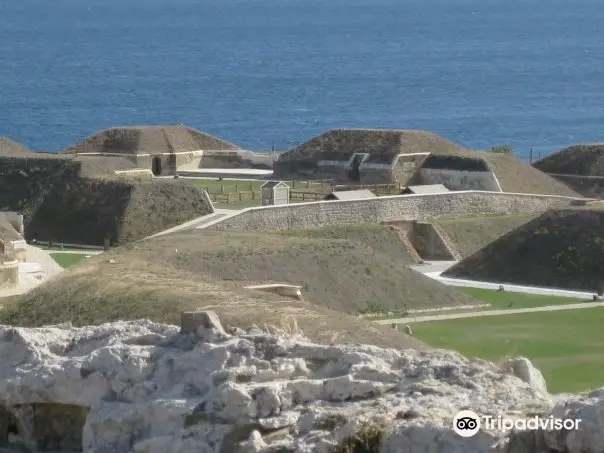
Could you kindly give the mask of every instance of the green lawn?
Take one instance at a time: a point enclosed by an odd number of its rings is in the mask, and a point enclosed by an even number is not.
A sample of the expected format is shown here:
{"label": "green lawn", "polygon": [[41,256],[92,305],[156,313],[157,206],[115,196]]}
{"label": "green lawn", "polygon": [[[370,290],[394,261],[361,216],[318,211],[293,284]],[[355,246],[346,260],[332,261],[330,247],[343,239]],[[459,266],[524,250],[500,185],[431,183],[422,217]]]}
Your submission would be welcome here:
{"label": "green lawn", "polygon": [[460,287],[456,287],[456,289],[480,301],[490,303],[493,309],[505,309],[530,308],[551,305],[561,305],[579,303],[592,302],[592,299],[581,299],[565,297],[527,294],[503,291],[503,292],[485,289]]}
{"label": "green lawn", "polygon": [[50,253],[50,256],[63,268],[68,268],[79,264],[85,260],[85,254],[77,253]]}
{"label": "green lawn", "polygon": [[576,392],[601,387],[604,383],[604,307],[554,312],[546,312],[431,322],[413,324],[413,332],[415,337],[435,347],[457,350],[462,355],[479,357],[494,361],[499,361],[514,356],[524,356],[529,358],[543,373],[547,381],[549,391],[554,393],[565,392]]}
{"label": "green lawn", "polygon": [[[507,309],[510,310],[515,309],[530,308],[555,305],[567,305],[571,304],[593,302],[592,298],[586,298],[582,299],[565,297],[538,295],[510,292],[507,291],[501,292],[494,290],[464,287],[455,287],[455,290],[462,292],[476,299],[477,303],[489,303],[492,307],[478,308],[452,309],[445,312],[448,314]],[[372,316],[373,320],[399,318],[407,316],[429,316],[437,313],[432,313],[414,314],[394,313],[390,315]]]}
{"label": "green lawn", "polygon": [[[247,192],[254,191],[259,192],[261,187],[267,181],[261,180],[239,180],[225,179],[221,180],[215,179],[188,179],[182,179],[187,183],[205,190],[209,193],[226,193]],[[312,191],[322,187],[320,182],[304,181],[285,181],[292,189],[301,190],[307,189]]]}

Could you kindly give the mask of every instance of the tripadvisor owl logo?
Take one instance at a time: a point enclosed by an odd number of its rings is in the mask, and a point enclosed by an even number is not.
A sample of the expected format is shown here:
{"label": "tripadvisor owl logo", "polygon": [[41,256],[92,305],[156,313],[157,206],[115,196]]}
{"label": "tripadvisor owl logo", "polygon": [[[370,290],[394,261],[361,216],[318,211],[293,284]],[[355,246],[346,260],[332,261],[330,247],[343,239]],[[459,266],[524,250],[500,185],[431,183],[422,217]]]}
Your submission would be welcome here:
{"label": "tripadvisor owl logo", "polygon": [[479,416],[475,412],[468,410],[463,410],[456,414],[453,420],[453,429],[459,436],[464,437],[472,437],[480,430],[481,424]]}

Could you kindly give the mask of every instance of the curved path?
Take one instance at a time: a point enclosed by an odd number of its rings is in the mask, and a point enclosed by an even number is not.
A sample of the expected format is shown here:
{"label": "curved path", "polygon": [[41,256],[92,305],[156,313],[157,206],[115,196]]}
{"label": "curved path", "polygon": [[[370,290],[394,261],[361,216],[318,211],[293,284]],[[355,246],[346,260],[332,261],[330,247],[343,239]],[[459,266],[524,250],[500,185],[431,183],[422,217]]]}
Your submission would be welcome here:
{"label": "curved path", "polygon": [[519,293],[567,297],[581,299],[590,299],[594,296],[595,292],[564,290],[566,289],[518,285],[502,282],[489,282],[451,278],[441,276],[441,274],[458,262],[456,261],[428,261],[424,264],[410,266],[410,268],[425,275],[430,278],[449,286],[466,287],[495,290],[499,289],[500,285],[504,286],[505,291]]}
{"label": "curved path", "polygon": [[384,325],[391,324],[406,324],[415,323],[468,318],[492,316],[499,316],[517,314],[552,311],[558,311],[604,307],[604,302],[592,302],[590,303],[579,303],[564,305],[557,305],[518,309],[500,310],[489,310],[477,312],[471,312],[451,314],[401,318],[378,320],[373,322]]}

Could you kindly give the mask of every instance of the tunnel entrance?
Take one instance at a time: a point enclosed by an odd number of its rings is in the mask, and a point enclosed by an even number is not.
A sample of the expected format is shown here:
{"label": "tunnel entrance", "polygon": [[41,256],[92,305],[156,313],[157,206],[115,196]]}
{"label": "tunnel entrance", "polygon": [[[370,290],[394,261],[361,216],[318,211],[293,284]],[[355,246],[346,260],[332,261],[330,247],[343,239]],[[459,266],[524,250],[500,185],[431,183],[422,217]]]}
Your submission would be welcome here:
{"label": "tunnel entrance", "polygon": [[352,160],[351,167],[349,174],[349,178],[351,182],[360,182],[361,178],[360,167],[365,158],[369,154],[363,153],[355,153]]}
{"label": "tunnel entrance", "polygon": [[161,158],[156,156],[157,157],[153,157],[152,162],[152,171],[153,175],[157,176],[161,174],[162,170],[162,165]]}

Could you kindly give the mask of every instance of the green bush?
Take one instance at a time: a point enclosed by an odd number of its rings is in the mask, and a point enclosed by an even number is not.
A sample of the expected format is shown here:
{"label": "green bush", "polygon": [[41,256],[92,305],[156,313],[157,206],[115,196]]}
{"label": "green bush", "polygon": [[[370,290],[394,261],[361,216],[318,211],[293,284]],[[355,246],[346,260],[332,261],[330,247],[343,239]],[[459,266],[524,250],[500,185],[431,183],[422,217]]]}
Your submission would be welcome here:
{"label": "green bush", "polygon": [[507,144],[502,144],[504,145],[498,145],[491,147],[489,151],[493,153],[512,154],[513,154],[513,148],[511,145]]}

